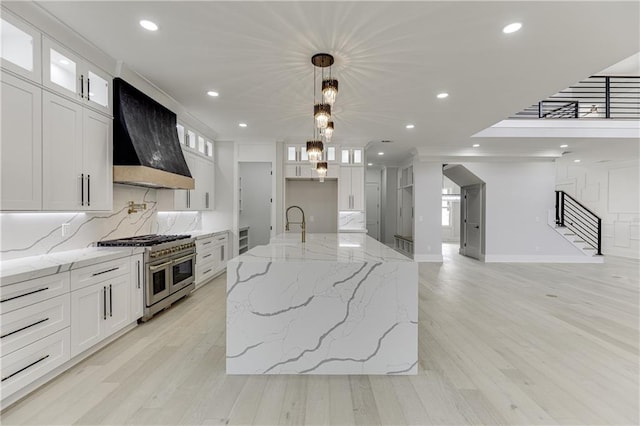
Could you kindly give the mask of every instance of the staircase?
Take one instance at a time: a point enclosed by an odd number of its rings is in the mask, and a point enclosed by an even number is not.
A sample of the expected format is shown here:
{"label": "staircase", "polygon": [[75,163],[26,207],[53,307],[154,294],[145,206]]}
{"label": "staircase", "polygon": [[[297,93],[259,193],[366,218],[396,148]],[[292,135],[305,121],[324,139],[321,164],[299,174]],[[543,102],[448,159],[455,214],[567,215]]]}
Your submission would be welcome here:
{"label": "staircase", "polygon": [[602,219],[581,203],[564,191],[558,190],[556,192],[555,217],[550,215],[550,225],[561,235],[579,249],[586,255],[603,260],[602,251]]}

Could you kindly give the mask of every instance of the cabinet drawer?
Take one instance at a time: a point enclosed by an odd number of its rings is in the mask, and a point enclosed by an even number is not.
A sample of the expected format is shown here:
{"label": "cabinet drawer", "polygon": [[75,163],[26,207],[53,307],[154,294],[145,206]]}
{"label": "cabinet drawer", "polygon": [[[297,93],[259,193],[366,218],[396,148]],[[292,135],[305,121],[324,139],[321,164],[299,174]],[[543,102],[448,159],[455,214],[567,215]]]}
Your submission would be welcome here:
{"label": "cabinet drawer", "polygon": [[196,241],[196,250],[197,252],[202,251],[204,251],[215,245],[215,238],[216,237],[213,236],[205,238],[197,240]]}
{"label": "cabinet drawer", "polygon": [[4,356],[0,360],[1,365],[0,370],[1,382],[0,387],[3,399],[41,377],[66,362],[70,359],[70,333],[69,328],[65,328],[34,343]]}
{"label": "cabinet drawer", "polygon": [[70,324],[70,297],[68,293],[63,295],[4,314],[0,315],[0,353],[7,354],[26,346],[44,337],[69,326]]}
{"label": "cabinet drawer", "polygon": [[68,272],[65,272],[22,282],[0,287],[0,314],[4,314],[42,301],[69,292],[70,284],[70,276]]}
{"label": "cabinet drawer", "polygon": [[116,260],[105,262],[71,271],[71,291],[72,291],[125,274],[129,274],[130,268],[129,256]]}
{"label": "cabinet drawer", "polygon": [[228,235],[226,232],[225,233],[217,235],[214,235],[213,237],[218,244],[222,244],[226,243]]}
{"label": "cabinet drawer", "polygon": [[211,249],[208,249],[201,252],[196,252],[196,265],[205,264],[213,261],[217,258],[215,254],[216,250],[213,250],[218,246],[212,246]]}
{"label": "cabinet drawer", "polygon": [[205,282],[213,276],[218,270],[218,265],[214,262],[203,266],[197,269],[196,280],[198,284]]}

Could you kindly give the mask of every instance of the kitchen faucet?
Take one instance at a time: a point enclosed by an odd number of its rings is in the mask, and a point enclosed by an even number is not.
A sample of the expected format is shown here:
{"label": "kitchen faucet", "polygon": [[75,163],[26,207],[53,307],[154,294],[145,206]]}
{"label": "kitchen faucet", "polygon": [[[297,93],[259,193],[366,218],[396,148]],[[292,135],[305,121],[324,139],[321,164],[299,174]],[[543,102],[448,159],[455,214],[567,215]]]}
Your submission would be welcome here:
{"label": "kitchen faucet", "polygon": [[[306,225],[305,216],[304,212],[302,208],[296,205],[294,205],[287,208],[285,216],[286,216],[286,221],[285,230],[288,231],[290,230],[289,225],[292,224],[299,224],[301,225],[302,235],[302,242],[304,243],[306,240]],[[296,208],[299,209],[302,215],[302,221],[300,222],[290,222],[288,216],[289,212],[292,208]]]}

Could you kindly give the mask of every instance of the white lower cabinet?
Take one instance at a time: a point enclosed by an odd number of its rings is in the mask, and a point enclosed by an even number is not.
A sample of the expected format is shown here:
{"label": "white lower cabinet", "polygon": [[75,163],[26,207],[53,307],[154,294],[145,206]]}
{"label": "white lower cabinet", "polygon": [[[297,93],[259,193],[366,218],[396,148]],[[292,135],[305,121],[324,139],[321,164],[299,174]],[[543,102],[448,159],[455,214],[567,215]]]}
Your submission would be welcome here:
{"label": "white lower cabinet", "polygon": [[71,292],[71,356],[73,357],[83,352],[124,327],[129,323],[130,311],[130,277],[128,273]]}
{"label": "white lower cabinet", "polygon": [[144,261],[143,254],[131,256],[131,305],[130,317],[131,321],[135,321],[143,316],[144,306]]}
{"label": "white lower cabinet", "polygon": [[70,359],[69,328],[65,328],[25,347],[3,356],[0,360],[1,388],[3,400],[66,362]]}
{"label": "white lower cabinet", "polygon": [[196,286],[200,286],[215,276],[226,268],[229,249],[228,240],[228,232],[213,235],[213,236],[196,240],[196,273],[195,280]]}

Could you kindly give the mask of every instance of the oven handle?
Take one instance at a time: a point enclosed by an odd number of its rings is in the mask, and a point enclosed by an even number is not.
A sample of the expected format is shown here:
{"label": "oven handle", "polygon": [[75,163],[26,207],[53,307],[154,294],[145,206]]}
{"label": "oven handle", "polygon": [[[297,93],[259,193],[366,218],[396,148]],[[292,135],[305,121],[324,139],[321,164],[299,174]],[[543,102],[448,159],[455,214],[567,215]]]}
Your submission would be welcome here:
{"label": "oven handle", "polygon": [[197,255],[194,253],[177,259],[174,259],[173,262],[174,264],[183,262],[185,260],[192,258],[193,258]]}
{"label": "oven handle", "polygon": [[158,265],[153,266],[149,266],[149,270],[153,272],[154,271],[165,268],[166,266],[171,265],[172,261],[168,261]]}

